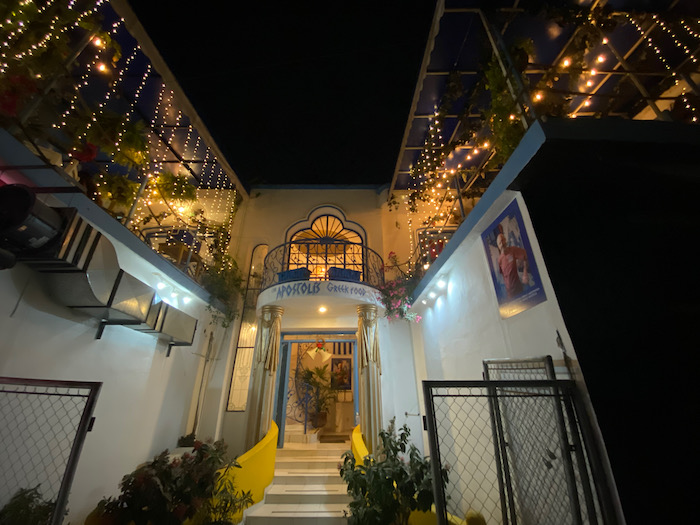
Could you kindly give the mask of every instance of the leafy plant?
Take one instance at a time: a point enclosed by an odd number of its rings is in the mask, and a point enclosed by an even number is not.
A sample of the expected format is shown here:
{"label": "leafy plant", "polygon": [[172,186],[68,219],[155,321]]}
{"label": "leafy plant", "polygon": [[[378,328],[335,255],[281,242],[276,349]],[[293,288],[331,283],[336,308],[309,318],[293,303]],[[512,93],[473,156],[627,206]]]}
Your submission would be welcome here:
{"label": "leafy plant", "polygon": [[323,412],[327,412],[331,402],[338,398],[338,389],[331,385],[329,368],[327,364],[321,367],[315,367],[312,369],[305,368],[301,370],[300,379],[303,383],[309,387],[314,413],[318,414]]}
{"label": "leafy plant", "polygon": [[237,314],[237,309],[238,299],[242,292],[242,276],[235,260],[228,255],[224,255],[219,258],[216,258],[214,264],[209,267],[202,277],[202,284],[206,290],[210,293],[212,298],[217,300],[223,305],[223,309],[220,313],[211,305],[208,306],[208,311],[212,314],[213,318],[212,322],[216,324],[220,324],[225,328],[231,325]]}
{"label": "leafy plant", "polygon": [[195,436],[195,432],[185,435],[179,437],[177,443],[177,447],[193,447],[196,440]]}
{"label": "leafy plant", "polygon": [[226,446],[222,440],[211,444],[195,441],[193,454],[183,454],[181,458],[170,459],[166,450],[154,458],[152,462],[145,464],[123,478],[121,484],[121,494],[116,498],[104,498],[94,512],[101,521],[125,525],[132,522],[136,525],[156,524],[169,525],[179,524],[190,518],[196,524],[221,524],[232,523],[234,518],[227,512],[241,510],[251,504],[251,494],[236,492],[229,469],[240,466],[235,460],[226,460]]}
{"label": "leafy plant", "polygon": [[0,525],[15,525],[19,524],[28,525],[45,525],[49,524],[53,514],[56,502],[44,500],[39,492],[39,486],[30,489],[26,488],[21,488],[14,494],[10,500],[0,511]]}
{"label": "leafy plant", "polygon": [[167,201],[173,200],[180,201],[194,201],[197,199],[196,186],[192,185],[186,176],[182,175],[176,175],[167,171],[160,172],[155,180],[155,184],[163,199]]}
{"label": "leafy plant", "polygon": [[[131,121],[128,116],[105,110],[87,115],[91,122],[94,118],[85,136],[86,141],[97,146],[104,152],[112,156],[114,162],[128,168],[136,168],[146,166],[150,159],[145,125],[143,120]],[[76,129],[81,131],[87,128],[85,124],[78,122]]]}
{"label": "leafy plant", "polygon": [[98,181],[97,186],[101,199],[109,199],[108,211],[114,211],[117,206],[126,208],[130,207],[137,195],[139,188],[139,183],[130,180],[127,176],[116,174],[106,174]]}
{"label": "leafy plant", "polygon": [[401,269],[402,265],[398,263],[397,257],[394,252],[390,252],[387,258],[389,262],[385,267],[385,272],[390,271],[394,271],[398,276],[392,280],[387,280],[381,285],[377,287],[379,294],[379,299],[385,309],[385,316],[390,320],[395,320],[404,319],[416,322],[420,322],[421,316],[409,311],[413,299],[412,295],[419,281],[419,277]]}
{"label": "leafy plant", "polygon": [[[365,457],[362,464],[357,464],[351,450],[344,454],[340,474],[348,486],[348,492],[351,496],[349,523],[353,525],[407,525],[410,513],[415,510],[426,511],[431,509],[434,499],[432,484],[432,473],[429,458],[422,456],[416,447],[408,442],[410,431],[406,424],[397,432],[393,418],[388,428],[380,432],[380,443],[376,456],[370,455]],[[441,475],[443,484],[447,483],[447,469],[442,469]]]}
{"label": "leafy plant", "polygon": [[229,474],[230,468],[238,464],[227,467],[224,471],[219,471],[220,474],[217,479],[213,496],[208,501],[203,523],[209,525],[227,525],[233,523],[238,523],[236,516],[253,503],[251,492],[237,492],[236,490],[233,476]]}

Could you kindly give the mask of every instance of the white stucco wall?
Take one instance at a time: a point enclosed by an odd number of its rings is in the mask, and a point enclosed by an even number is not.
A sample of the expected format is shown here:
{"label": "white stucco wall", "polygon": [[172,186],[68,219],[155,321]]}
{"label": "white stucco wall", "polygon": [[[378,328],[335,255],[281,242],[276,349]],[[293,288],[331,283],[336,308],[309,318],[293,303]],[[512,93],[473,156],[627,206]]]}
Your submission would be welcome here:
{"label": "white stucco wall", "polygon": [[[556,361],[563,360],[563,355],[556,343],[557,329],[561,335],[570,354],[573,358],[573,348],[557,303],[525,204],[516,192],[507,191],[502,194],[450,257],[416,303],[414,309],[424,317],[420,325],[425,358],[426,379],[482,379],[482,360],[488,358],[531,357],[550,355]],[[501,318],[484,248],[480,235],[504,209],[517,198],[546,295],[546,301],[507,319]],[[421,301],[440,276],[448,282],[446,290],[427,305],[422,305]]]}
{"label": "white stucco wall", "polygon": [[[104,382],[96,407],[94,429],[87,435],[70,495],[67,522],[80,523],[104,495],[117,495],[119,482],[124,475],[166,448],[174,448],[179,436],[186,433],[195,382],[199,368],[201,348],[205,330],[210,329],[204,303],[196,298],[179,308],[200,320],[192,347],[174,347],[170,357],[166,357],[167,343],[149,334],[143,334],[122,326],[107,326],[101,339],[95,339],[98,321],[58,304],[47,296],[37,273],[20,264],[15,269],[0,271],[0,376]],[[124,268],[134,273],[149,274],[148,269]]]}

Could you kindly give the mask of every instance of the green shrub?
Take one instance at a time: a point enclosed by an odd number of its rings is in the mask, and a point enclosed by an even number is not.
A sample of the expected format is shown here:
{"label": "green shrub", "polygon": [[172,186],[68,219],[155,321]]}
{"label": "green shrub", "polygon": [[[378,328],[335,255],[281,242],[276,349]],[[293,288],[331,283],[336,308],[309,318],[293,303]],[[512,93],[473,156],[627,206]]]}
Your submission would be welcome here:
{"label": "green shrub", "polygon": [[[415,510],[429,511],[434,503],[431,466],[429,458],[423,457],[415,446],[408,443],[410,431],[406,424],[397,433],[394,418],[387,429],[380,432],[381,443],[375,457],[371,455],[366,456],[362,464],[357,464],[351,451],[345,452],[340,474],[348,485],[348,492],[351,496],[349,525],[407,525],[410,513]],[[441,473],[443,485],[447,482],[447,472],[444,468]]]}

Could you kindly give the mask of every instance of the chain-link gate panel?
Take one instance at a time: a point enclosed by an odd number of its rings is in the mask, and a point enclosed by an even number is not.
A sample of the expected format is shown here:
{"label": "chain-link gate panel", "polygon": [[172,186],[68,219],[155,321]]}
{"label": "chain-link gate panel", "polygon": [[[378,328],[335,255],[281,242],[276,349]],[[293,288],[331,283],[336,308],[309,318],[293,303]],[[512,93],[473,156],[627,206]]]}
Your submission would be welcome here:
{"label": "chain-link gate panel", "polygon": [[102,383],[58,381],[48,381],[0,377],[0,482],[0,513],[6,508],[17,505],[21,497],[41,505],[51,514],[51,524],[61,524],[65,512],[68,494],[78,459],[100,388]]}
{"label": "chain-link gate panel", "polygon": [[488,524],[521,525],[596,525],[600,523],[611,523],[611,512],[604,512],[602,501],[608,502],[600,488],[590,483],[594,478],[589,462],[590,455],[580,430],[581,415],[572,400],[575,392],[575,384],[569,381],[535,380],[517,381],[425,381],[424,388],[433,469],[449,467],[449,481],[445,487],[436,487],[436,503],[440,523],[462,520],[470,509],[482,514]]}

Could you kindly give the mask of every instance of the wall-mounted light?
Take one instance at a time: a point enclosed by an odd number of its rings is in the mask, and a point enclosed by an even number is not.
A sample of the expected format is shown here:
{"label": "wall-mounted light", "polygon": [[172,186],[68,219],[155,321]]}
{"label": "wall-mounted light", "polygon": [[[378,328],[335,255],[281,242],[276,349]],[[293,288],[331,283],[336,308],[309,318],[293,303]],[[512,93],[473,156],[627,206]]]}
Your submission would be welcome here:
{"label": "wall-mounted light", "polygon": [[319,312],[321,313],[325,313],[327,310],[328,309],[324,306],[320,306],[322,307],[319,307]]}

